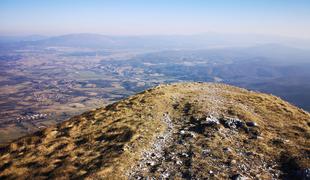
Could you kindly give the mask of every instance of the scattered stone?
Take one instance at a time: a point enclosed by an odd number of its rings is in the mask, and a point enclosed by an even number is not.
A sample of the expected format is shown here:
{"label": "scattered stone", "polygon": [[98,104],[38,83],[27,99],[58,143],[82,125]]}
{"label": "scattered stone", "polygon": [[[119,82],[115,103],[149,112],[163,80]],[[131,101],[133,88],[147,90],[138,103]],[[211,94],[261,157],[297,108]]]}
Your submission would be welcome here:
{"label": "scattered stone", "polygon": [[190,134],[189,135],[194,138],[196,138],[196,134],[194,132],[190,132]]}
{"label": "scattered stone", "polygon": [[222,118],[221,121],[224,126],[224,127],[228,128],[233,129],[239,128],[244,126],[244,122],[243,122],[237,118]]}
{"label": "scattered stone", "polygon": [[182,153],[182,156],[188,157],[190,156],[186,153]]}
{"label": "scattered stone", "polygon": [[223,151],[226,152],[232,152],[232,151],[229,147],[225,147],[224,149],[223,147]]}
{"label": "scattered stone", "polygon": [[236,160],[234,160],[234,159],[230,161],[230,165],[233,165],[237,163]]}
{"label": "scattered stone", "polygon": [[167,178],[171,175],[167,172],[166,172],[162,174],[163,179],[164,178]]}
{"label": "scattered stone", "polygon": [[205,156],[209,155],[211,151],[212,150],[206,149],[202,151],[202,155]]}
{"label": "scattered stone", "polygon": [[219,120],[216,118],[210,115],[210,117],[209,115],[206,119],[206,125],[211,126],[217,125],[220,124]]}
{"label": "scattered stone", "polygon": [[[163,150],[165,145],[173,139],[171,139],[172,133],[173,125],[172,121],[167,113],[166,112],[163,116],[163,122],[167,124],[167,130],[161,135],[157,137],[154,143],[152,148],[150,150],[142,152],[142,157],[143,157],[137,165],[130,171],[132,172],[128,172],[130,179],[132,178],[136,179],[140,176],[141,177],[139,174],[141,170],[146,169],[147,169],[147,166],[153,166],[158,162],[163,161],[161,160],[165,159]],[[169,173],[168,175],[163,173],[162,176],[163,178],[167,178],[171,175]]]}
{"label": "scattered stone", "polygon": [[164,136],[158,136],[158,139],[164,139]]}
{"label": "scattered stone", "polygon": [[232,178],[230,179],[235,180],[246,180],[246,178],[239,174],[236,174],[230,177]]}
{"label": "scattered stone", "polygon": [[246,122],[246,125],[249,127],[257,127],[258,126],[257,123],[253,121],[248,121],[250,122]]}
{"label": "scattered stone", "polygon": [[145,163],[150,166],[154,166],[155,164],[155,162],[153,161],[148,161],[150,162]]}

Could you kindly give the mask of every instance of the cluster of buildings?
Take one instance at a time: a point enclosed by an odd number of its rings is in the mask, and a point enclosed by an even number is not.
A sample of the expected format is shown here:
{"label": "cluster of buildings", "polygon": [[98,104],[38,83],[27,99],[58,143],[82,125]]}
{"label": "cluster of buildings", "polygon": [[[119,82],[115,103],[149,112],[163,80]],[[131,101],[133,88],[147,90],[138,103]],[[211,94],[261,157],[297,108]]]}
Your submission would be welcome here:
{"label": "cluster of buildings", "polygon": [[38,113],[36,114],[21,116],[17,117],[16,121],[17,119],[19,122],[23,120],[34,120],[43,119],[48,117],[48,114],[42,113]]}

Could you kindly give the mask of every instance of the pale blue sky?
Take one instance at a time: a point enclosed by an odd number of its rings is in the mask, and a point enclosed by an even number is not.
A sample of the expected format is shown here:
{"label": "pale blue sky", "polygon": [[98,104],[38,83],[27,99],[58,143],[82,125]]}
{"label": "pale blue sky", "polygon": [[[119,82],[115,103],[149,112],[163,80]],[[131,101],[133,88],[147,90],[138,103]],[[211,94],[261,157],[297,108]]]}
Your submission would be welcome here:
{"label": "pale blue sky", "polygon": [[143,35],[166,34],[193,34],[209,32],[230,33],[245,33],[266,34],[310,38],[310,0],[143,0],[62,0],[0,0],[0,35],[28,35],[32,34],[55,35],[73,33],[96,33],[112,35]]}

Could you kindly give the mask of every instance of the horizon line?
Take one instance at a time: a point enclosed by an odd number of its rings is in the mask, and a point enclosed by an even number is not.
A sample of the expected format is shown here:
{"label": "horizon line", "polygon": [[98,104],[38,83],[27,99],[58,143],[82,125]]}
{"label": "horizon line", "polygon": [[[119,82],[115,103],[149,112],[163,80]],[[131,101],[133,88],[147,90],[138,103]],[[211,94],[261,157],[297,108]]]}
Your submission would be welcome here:
{"label": "horizon line", "polygon": [[68,33],[51,34],[39,33],[19,34],[5,34],[7,33],[1,34],[0,32],[0,37],[23,37],[40,36],[48,38],[65,36],[72,35],[95,35],[115,37],[150,37],[155,36],[153,37],[160,36],[194,36],[213,35],[217,35],[242,36],[261,36],[283,38],[305,40],[310,40],[310,37],[301,37],[289,35],[270,34],[264,33],[238,33],[234,32],[230,33],[222,32],[213,32],[193,33],[189,34],[185,33],[181,34],[154,34],[156,33],[148,34],[115,34],[107,33],[87,32],[71,32],[73,33],[68,32]]}

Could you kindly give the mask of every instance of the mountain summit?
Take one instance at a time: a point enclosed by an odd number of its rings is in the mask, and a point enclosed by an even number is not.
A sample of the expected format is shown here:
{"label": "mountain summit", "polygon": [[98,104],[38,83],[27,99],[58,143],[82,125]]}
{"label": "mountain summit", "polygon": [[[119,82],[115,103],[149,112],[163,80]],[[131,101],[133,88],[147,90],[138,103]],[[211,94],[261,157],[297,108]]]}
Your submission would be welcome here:
{"label": "mountain summit", "polygon": [[19,139],[0,149],[0,179],[71,179],[77,178],[100,179],[142,179],[146,178],[179,179],[272,179],[309,179],[310,173],[310,163],[309,159],[310,149],[310,114],[274,96],[255,92],[223,84],[203,83],[179,83],[181,84],[161,85],[145,91],[105,107],[94,110],[72,118],[58,125]]}

